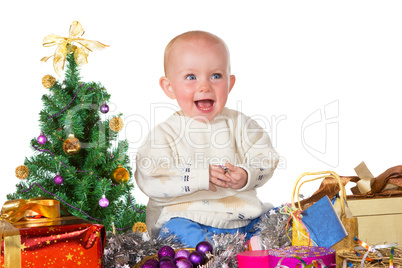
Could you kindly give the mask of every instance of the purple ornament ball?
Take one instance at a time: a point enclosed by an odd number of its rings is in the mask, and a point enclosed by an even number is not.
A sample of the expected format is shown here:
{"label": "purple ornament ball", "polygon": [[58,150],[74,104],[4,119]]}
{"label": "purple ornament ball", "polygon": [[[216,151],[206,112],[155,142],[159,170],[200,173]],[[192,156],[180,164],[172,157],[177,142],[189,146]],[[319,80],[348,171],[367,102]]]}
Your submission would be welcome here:
{"label": "purple ornament ball", "polygon": [[104,101],[103,103],[100,107],[100,111],[105,114],[108,113],[109,109],[109,107]]}
{"label": "purple ornament ball", "polygon": [[99,205],[103,208],[106,208],[109,204],[109,200],[104,196],[106,195],[102,195],[102,197],[99,201]]}
{"label": "purple ornament ball", "polygon": [[159,265],[160,267],[163,263],[168,262],[174,263],[174,259],[170,256],[165,256],[160,259],[159,260]]}
{"label": "purple ornament ball", "polygon": [[174,258],[175,254],[175,252],[173,248],[169,246],[164,246],[160,248],[158,252],[158,259],[160,259],[165,256],[169,256],[173,258]]}
{"label": "purple ornament ball", "polygon": [[190,253],[189,259],[194,266],[203,265],[205,263],[206,259],[205,255],[201,252],[197,251],[192,251],[194,252]]}
{"label": "purple ornament ball", "polygon": [[141,267],[142,268],[158,268],[159,266],[159,264],[157,260],[153,259],[150,259],[146,261]]}
{"label": "purple ornament ball", "polygon": [[193,268],[193,264],[188,259],[182,258],[184,259],[181,259],[176,262],[176,266],[179,268]]}
{"label": "purple ornament ball", "polygon": [[186,259],[188,259],[190,254],[191,253],[187,250],[185,249],[181,249],[177,251],[174,258],[177,259],[182,257]]}
{"label": "purple ornament ball", "polygon": [[208,252],[212,253],[213,248],[211,244],[210,243],[206,241],[201,241],[203,242],[198,243],[196,247],[196,251],[202,252],[202,253],[206,254]]}
{"label": "purple ornament ball", "polygon": [[175,264],[172,262],[165,262],[161,264],[160,263],[159,268],[177,268],[176,264]]}
{"label": "purple ornament ball", "polygon": [[47,137],[42,133],[39,137],[38,135],[37,141],[38,143],[43,145],[44,144],[47,142]]}
{"label": "purple ornament ball", "polygon": [[60,185],[63,184],[64,179],[63,178],[63,177],[58,174],[54,177],[54,182],[56,185]]}

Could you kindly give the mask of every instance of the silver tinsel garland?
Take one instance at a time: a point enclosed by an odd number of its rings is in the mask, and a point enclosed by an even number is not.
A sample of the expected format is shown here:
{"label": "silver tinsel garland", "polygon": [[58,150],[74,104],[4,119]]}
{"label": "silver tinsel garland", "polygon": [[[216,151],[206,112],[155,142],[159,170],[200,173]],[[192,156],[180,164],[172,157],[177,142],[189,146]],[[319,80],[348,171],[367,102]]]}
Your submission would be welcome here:
{"label": "silver tinsel garland", "polygon": [[184,246],[175,236],[171,235],[162,238],[152,239],[145,233],[144,233],[128,231],[121,234],[115,235],[111,232],[107,232],[105,248],[104,252],[103,263],[105,268],[131,268],[136,263],[142,260],[144,258],[156,254],[162,246],[168,245],[176,249]]}
{"label": "silver tinsel garland", "polygon": [[[291,224],[287,230],[287,226],[289,215],[278,213],[279,209],[275,209],[265,214],[261,217],[261,221],[257,224],[256,228],[260,230],[258,235],[260,236],[263,249],[282,248],[287,246],[291,246],[291,237],[292,231]],[[288,238],[287,232],[290,236]]]}
{"label": "silver tinsel garland", "polygon": [[[149,238],[146,233],[142,234],[129,231],[118,235],[114,235],[108,232],[107,235],[103,261],[104,260],[104,268],[131,268],[136,263],[148,256],[155,255],[162,246],[168,245],[175,249],[186,247],[175,236],[169,235],[163,238]],[[245,234],[217,234],[213,236],[210,242],[214,248],[213,253],[213,259],[201,268],[237,268],[237,254],[246,250],[248,246],[245,240]],[[290,246],[291,242],[287,236],[285,228],[288,220],[288,215],[279,214],[279,209],[273,209],[262,216],[260,222],[255,226],[259,231],[261,242],[263,249],[278,248]],[[288,230],[290,234],[291,236],[291,230]]]}
{"label": "silver tinsel garland", "polygon": [[213,259],[201,268],[232,268],[238,267],[237,262],[237,254],[244,251],[248,248],[244,240],[245,236],[244,234],[237,233],[235,234],[218,234],[213,236],[211,243],[213,247]]}

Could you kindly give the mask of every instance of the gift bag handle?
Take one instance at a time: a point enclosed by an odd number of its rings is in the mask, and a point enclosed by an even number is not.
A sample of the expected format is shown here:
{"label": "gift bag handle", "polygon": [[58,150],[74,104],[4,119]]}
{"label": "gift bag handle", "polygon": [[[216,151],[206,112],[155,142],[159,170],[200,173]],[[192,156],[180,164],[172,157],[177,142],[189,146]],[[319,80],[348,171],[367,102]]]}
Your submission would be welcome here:
{"label": "gift bag handle", "polygon": [[[297,194],[297,203],[298,207],[297,209],[302,210],[302,208],[300,202],[299,194],[301,186],[305,183],[325,178],[331,178],[335,179],[338,183],[340,188],[340,197],[341,209],[341,213],[340,217],[341,219],[346,217],[345,209],[346,197],[346,191],[344,186],[338,174],[332,171],[324,171],[320,172],[306,172],[300,175],[295,182],[294,185],[292,194],[291,199],[292,208],[296,209],[295,201],[295,194]],[[300,186],[299,183],[305,176],[315,176],[313,175],[320,176],[315,178],[306,180],[300,183]]]}

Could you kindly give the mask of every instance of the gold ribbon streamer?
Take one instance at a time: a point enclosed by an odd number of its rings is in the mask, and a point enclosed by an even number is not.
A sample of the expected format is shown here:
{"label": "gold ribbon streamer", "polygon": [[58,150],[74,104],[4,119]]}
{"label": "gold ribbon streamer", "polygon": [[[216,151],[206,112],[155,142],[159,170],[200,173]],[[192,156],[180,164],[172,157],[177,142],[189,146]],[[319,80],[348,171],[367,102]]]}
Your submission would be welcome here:
{"label": "gold ribbon streamer", "polygon": [[[43,46],[48,47],[58,45],[54,54],[50,56],[44,57],[40,61],[46,62],[50,58],[54,56],[53,65],[55,72],[60,76],[61,71],[64,70],[65,60],[68,53],[70,52],[74,53],[75,60],[78,65],[82,65],[88,63],[87,59],[89,52],[94,50],[101,49],[108,47],[108,45],[103,44],[100,42],[92,40],[87,40],[80,37],[85,33],[85,32],[81,24],[77,21],[73,21],[70,27],[69,33],[69,37],[62,37],[58,35],[54,34],[50,34],[46,36],[43,40]],[[75,42],[82,46],[82,48],[72,44]]]}
{"label": "gold ribbon streamer", "polygon": [[52,199],[39,197],[27,200],[21,199],[8,201],[4,203],[1,211],[0,220],[0,246],[4,236],[4,267],[7,268],[21,268],[21,239],[19,229],[13,226],[14,223],[26,217],[41,215],[50,218],[55,218],[60,217],[60,205],[59,201]]}

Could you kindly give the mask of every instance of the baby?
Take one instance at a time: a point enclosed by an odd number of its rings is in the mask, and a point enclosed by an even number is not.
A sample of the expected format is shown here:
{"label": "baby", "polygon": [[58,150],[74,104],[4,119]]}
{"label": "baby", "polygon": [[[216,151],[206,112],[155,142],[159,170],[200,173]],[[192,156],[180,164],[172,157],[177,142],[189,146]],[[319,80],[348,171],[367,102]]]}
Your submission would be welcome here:
{"label": "baby", "polygon": [[181,109],[151,131],[142,147],[138,151],[135,177],[139,188],[150,198],[147,206],[146,223],[150,234],[154,236],[159,235],[174,234],[180,237],[181,241],[191,247],[217,233],[234,233],[238,231],[247,234],[249,238],[255,233],[254,226],[259,220],[260,215],[270,208],[270,204],[265,205],[257,198],[256,189],[264,185],[272,176],[278,162],[278,155],[272,146],[268,134],[252,119],[237,111],[225,108],[228,96],[235,83],[235,76],[231,75],[229,51],[223,40],[211,33],[200,31],[191,31],[180,35],[171,40],[165,49],[164,62],[165,75],[160,80],[160,86],[168,97],[176,100]]}

